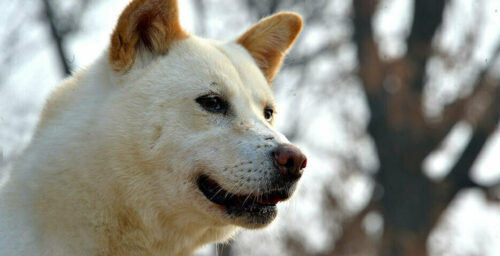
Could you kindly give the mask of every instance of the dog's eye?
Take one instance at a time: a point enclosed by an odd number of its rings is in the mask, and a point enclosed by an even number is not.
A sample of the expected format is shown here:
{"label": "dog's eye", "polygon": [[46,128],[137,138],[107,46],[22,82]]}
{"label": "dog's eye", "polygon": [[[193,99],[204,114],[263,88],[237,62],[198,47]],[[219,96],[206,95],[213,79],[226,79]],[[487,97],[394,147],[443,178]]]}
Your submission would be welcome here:
{"label": "dog's eye", "polygon": [[228,106],[227,102],[218,96],[212,95],[206,95],[200,97],[196,99],[196,102],[201,105],[204,109],[210,112],[221,113],[226,114],[227,112]]}
{"label": "dog's eye", "polygon": [[268,108],[267,107],[264,111],[264,116],[267,121],[270,122],[273,120],[273,113],[274,113],[272,109]]}

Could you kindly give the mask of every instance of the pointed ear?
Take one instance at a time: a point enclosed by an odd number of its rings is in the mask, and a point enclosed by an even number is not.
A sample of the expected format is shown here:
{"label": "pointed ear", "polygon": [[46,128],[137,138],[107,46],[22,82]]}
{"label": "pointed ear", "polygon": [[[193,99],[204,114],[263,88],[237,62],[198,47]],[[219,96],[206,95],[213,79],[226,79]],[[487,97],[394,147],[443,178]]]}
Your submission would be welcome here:
{"label": "pointed ear", "polygon": [[287,12],[282,12],[272,16],[262,19],[239,38],[237,42],[247,49],[254,59],[269,83],[271,84],[276,75],[279,70],[285,55],[296,39],[302,28],[302,20],[301,16],[295,13]]}
{"label": "pointed ear", "polygon": [[136,56],[136,52],[139,47],[144,48],[155,54],[162,54],[166,53],[172,43],[176,41],[187,37],[188,35],[181,27],[179,18],[177,0],[133,0],[121,14],[116,27],[111,38],[111,46],[109,56],[109,61],[111,66],[115,71],[120,72],[126,71],[131,67],[135,60]]}

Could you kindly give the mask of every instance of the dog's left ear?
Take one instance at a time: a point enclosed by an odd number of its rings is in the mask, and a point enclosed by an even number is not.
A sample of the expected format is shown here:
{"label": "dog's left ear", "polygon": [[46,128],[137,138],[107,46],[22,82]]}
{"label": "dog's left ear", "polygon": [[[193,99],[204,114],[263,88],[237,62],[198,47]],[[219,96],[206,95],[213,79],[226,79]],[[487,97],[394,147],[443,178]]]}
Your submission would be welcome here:
{"label": "dog's left ear", "polygon": [[239,38],[237,42],[247,49],[252,56],[263,73],[268,82],[271,84],[281,66],[285,54],[295,41],[302,28],[302,20],[301,16],[295,13],[287,12],[282,12],[263,19],[256,24],[241,36]]}
{"label": "dog's left ear", "polygon": [[132,0],[122,13],[119,19],[111,38],[111,46],[109,56],[110,64],[115,71],[120,72],[127,71],[132,65],[136,58],[136,53],[138,49],[144,49],[156,54],[164,54],[168,50],[172,43],[189,36],[181,27],[179,17],[177,0]]}

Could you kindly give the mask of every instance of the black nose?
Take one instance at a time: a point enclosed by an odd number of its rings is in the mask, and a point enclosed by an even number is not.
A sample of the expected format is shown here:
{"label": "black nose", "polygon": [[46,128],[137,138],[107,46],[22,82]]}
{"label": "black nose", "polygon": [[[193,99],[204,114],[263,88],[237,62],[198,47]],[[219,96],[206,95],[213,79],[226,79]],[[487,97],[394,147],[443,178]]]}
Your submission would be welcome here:
{"label": "black nose", "polygon": [[307,164],[307,159],[305,155],[301,152],[299,148],[291,144],[280,144],[277,148],[273,153],[275,167],[279,169],[281,173],[287,176],[294,178],[301,178],[303,171]]}

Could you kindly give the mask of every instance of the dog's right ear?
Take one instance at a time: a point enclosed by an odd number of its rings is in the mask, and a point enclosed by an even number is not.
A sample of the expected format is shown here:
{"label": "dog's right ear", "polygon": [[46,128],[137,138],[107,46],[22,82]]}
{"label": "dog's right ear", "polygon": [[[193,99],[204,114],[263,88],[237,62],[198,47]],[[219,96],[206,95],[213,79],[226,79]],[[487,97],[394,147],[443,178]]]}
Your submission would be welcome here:
{"label": "dog's right ear", "polygon": [[177,0],[133,0],[121,14],[116,27],[111,38],[111,46],[109,56],[109,61],[112,68],[117,72],[124,72],[130,69],[136,58],[136,52],[139,47],[143,47],[155,54],[162,54],[166,53],[173,42],[187,37],[188,35],[181,27],[179,18]]}

